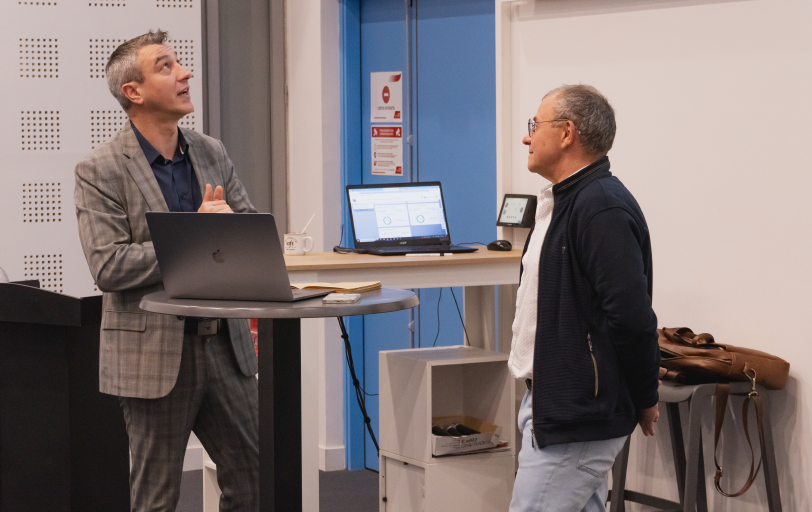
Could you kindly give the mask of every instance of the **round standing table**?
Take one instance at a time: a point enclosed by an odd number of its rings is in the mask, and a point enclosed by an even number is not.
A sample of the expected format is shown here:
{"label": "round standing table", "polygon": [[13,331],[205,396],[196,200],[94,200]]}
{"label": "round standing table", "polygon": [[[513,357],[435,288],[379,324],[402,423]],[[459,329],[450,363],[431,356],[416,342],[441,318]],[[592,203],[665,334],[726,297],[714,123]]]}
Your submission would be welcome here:
{"label": "round standing table", "polygon": [[419,302],[413,291],[383,288],[379,290],[363,293],[360,301],[353,304],[322,304],[322,297],[289,303],[248,301],[171,299],[165,291],[143,296],[140,307],[146,311],[170,315],[212,318],[258,318],[259,370],[258,388],[259,394],[260,511],[302,511],[301,418],[301,318],[319,318],[363,315],[393,312],[418,306]]}

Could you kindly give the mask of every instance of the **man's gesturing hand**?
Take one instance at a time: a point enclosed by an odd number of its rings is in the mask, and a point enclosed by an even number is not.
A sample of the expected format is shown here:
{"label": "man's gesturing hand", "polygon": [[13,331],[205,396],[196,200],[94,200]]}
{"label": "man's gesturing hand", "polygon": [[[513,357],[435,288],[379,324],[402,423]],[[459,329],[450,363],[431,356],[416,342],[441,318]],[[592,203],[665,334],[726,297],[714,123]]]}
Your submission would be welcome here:
{"label": "man's gesturing hand", "polygon": [[232,210],[225,200],[222,199],[223,195],[223,187],[218,185],[212,193],[212,186],[207,183],[202,203],[198,211],[204,213],[233,213]]}

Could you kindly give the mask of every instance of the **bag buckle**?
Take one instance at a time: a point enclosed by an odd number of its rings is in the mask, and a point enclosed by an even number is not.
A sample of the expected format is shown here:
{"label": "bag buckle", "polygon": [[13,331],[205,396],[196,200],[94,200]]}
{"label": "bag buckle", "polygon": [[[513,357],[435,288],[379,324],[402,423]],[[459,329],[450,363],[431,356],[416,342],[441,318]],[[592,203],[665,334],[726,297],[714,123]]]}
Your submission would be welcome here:
{"label": "bag buckle", "polygon": [[[754,368],[749,368],[744,371],[744,374],[748,377],[751,382],[751,390],[748,394],[748,397],[757,396],[759,395],[756,389],[756,381],[757,373]],[[752,372],[752,376],[748,373],[748,372]]]}

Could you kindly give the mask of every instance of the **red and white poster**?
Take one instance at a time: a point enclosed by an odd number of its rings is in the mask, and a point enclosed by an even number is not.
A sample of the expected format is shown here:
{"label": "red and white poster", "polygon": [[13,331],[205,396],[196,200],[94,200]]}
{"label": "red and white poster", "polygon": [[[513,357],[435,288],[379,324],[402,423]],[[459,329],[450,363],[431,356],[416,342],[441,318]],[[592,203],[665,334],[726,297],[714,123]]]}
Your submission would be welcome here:
{"label": "red and white poster", "polygon": [[397,123],[402,123],[402,72],[375,72],[370,74],[371,78],[371,122],[374,123],[380,122]]}
{"label": "red and white poster", "polygon": [[371,126],[371,133],[372,163],[372,175],[403,176],[403,147],[402,126]]}

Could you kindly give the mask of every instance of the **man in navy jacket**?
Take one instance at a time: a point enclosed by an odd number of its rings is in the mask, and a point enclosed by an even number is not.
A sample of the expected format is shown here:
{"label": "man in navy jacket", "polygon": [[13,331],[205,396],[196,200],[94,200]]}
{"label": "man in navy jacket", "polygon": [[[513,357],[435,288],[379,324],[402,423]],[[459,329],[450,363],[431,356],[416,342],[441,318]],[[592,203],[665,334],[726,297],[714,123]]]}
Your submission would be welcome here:
{"label": "man in navy jacket", "polygon": [[559,512],[604,511],[608,490],[608,473],[616,456],[638,423],[645,435],[653,435],[658,416],[658,383],[659,361],[655,316],[652,306],[652,261],[649,231],[642,212],[634,197],[611,172],[607,154],[612,146],[616,128],[613,109],[603,95],[589,85],[563,86],[546,94],[522,142],[529,147],[528,169],[551,182],[539,194],[535,225],[525,245],[509,366],[515,377],[526,381],[528,388],[518,416],[523,442],[510,512],[551,511]]}

